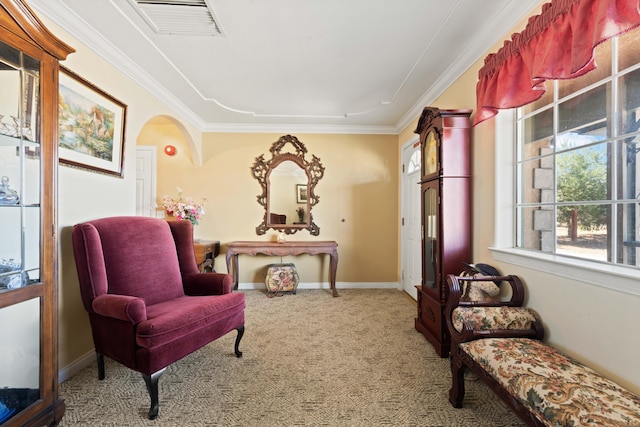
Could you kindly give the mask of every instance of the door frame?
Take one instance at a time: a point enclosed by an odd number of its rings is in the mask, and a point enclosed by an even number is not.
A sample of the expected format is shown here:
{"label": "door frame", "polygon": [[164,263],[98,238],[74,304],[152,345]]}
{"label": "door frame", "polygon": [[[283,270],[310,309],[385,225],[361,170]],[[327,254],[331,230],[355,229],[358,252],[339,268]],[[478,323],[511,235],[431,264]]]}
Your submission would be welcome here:
{"label": "door frame", "polygon": [[[145,158],[149,157],[150,161],[147,175],[146,173],[143,177],[138,176],[138,169],[136,164],[136,180],[137,182],[141,177],[144,181],[149,180],[149,204],[150,208],[148,216],[156,217],[155,207],[157,209],[156,196],[156,177],[157,173],[156,169],[157,149],[155,146],[136,146],[136,162],[141,158],[140,153],[145,153]],[[136,213],[138,216],[138,205],[137,207],[138,194],[136,194]],[[136,193],[138,188],[136,184]]]}

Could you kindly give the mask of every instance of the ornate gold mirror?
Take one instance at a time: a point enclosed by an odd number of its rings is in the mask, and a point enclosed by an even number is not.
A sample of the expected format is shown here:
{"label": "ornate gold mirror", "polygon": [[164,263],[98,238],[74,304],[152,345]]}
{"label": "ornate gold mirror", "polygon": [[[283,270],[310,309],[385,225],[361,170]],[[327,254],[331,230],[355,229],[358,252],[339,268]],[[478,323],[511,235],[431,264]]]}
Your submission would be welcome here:
{"label": "ornate gold mirror", "polygon": [[319,235],[319,227],[313,222],[312,209],[319,201],[319,197],[315,193],[315,187],[318,181],[323,177],[324,167],[320,162],[319,158],[312,154],[312,161],[307,161],[305,157],[307,150],[304,144],[295,137],[290,135],[284,135],[270,147],[271,159],[266,161],[263,154],[257,157],[251,171],[262,187],[262,194],[257,196],[257,202],[266,209],[263,221],[256,229],[257,235],[263,235],[270,229],[292,234],[300,230],[306,229],[313,235]]}

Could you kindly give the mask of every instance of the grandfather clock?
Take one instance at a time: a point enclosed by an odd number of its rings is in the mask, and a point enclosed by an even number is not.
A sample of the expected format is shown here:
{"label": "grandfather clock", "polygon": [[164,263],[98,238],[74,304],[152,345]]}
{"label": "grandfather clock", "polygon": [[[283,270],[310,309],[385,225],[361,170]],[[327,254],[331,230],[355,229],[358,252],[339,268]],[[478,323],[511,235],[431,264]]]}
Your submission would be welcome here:
{"label": "grandfather clock", "polygon": [[450,337],[444,317],[448,294],[446,279],[448,274],[458,274],[462,271],[464,262],[471,262],[471,203],[470,110],[443,110],[425,106],[415,131],[420,137],[422,159],[421,172],[422,262],[422,279],[418,289],[418,312],[414,327],[433,345],[439,357],[447,357],[450,349]]}

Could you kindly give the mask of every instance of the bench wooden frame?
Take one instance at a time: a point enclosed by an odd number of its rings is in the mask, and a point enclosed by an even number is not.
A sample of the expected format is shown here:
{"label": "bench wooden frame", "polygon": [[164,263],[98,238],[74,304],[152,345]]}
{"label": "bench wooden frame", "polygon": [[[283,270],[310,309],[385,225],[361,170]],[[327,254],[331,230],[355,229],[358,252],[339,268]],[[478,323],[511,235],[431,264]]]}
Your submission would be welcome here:
{"label": "bench wooden frame", "polygon": [[[496,380],[459,347],[459,343],[485,338],[511,338],[520,337],[541,340],[544,336],[544,330],[540,320],[533,322],[530,329],[517,330],[509,329],[476,330],[467,324],[463,324],[462,331],[458,331],[453,327],[452,318],[453,311],[457,306],[468,307],[498,307],[502,306],[515,307],[522,307],[525,294],[524,287],[520,279],[515,275],[483,277],[463,277],[450,275],[446,278],[449,285],[449,296],[445,318],[451,335],[451,344],[450,359],[452,374],[452,384],[449,394],[449,401],[456,408],[462,408],[465,391],[464,371],[468,369],[473,372],[486,384],[526,423],[531,426],[545,426],[533,413],[513,396]],[[511,286],[511,296],[509,300],[495,302],[461,301],[462,295],[460,281],[485,281],[487,280],[497,281]]]}

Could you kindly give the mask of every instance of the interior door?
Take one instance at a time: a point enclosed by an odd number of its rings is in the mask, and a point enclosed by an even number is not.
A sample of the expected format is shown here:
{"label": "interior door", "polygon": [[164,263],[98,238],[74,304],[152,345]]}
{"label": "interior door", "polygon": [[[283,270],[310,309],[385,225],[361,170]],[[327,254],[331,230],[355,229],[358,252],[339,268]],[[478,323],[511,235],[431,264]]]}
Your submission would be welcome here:
{"label": "interior door", "polygon": [[401,259],[402,273],[401,278],[403,290],[417,300],[417,290],[415,286],[421,284],[421,227],[420,184],[421,165],[420,144],[417,137],[403,148],[402,160],[403,164],[402,185],[402,230]]}
{"label": "interior door", "polygon": [[136,149],[136,216],[144,216],[155,217],[156,207],[156,147],[152,146],[138,146]]}

